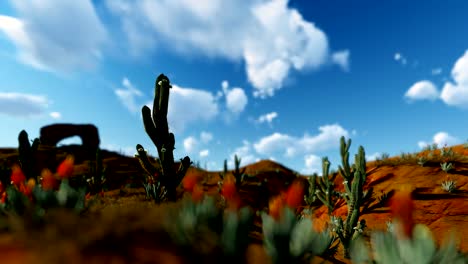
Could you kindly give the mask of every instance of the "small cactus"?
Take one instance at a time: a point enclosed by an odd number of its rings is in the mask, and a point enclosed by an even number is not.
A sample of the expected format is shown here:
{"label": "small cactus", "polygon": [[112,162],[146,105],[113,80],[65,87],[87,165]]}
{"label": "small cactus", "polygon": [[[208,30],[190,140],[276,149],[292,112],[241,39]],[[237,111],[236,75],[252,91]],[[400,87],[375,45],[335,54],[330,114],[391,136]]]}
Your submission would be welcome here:
{"label": "small cactus", "polygon": [[447,173],[454,168],[453,164],[451,163],[444,162],[444,163],[439,164],[441,165],[441,169],[445,172]]}
{"label": "small cactus", "polygon": [[441,186],[443,190],[448,191],[446,192],[453,193],[456,189],[456,181],[448,180],[443,182],[442,182]]}

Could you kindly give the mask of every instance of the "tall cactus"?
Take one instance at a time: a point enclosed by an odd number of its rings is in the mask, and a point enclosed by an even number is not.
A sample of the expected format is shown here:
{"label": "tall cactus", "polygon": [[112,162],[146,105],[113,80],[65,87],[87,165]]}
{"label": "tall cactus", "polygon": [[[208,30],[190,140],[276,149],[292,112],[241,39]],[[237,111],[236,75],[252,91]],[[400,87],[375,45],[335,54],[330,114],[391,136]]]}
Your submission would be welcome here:
{"label": "tall cactus", "polygon": [[[355,156],[355,162],[351,168],[349,164],[349,148],[351,144],[351,139],[346,144],[344,137],[341,137],[340,142],[340,147],[343,167],[339,166],[339,173],[344,179],[345,194],[343,195],[346,202],[348,211],[344,224],[341,218],[338,218],[335,224],[337,225],[337,233],[345,249],[345,257],[350,258],[349,251],[351,243],[359,234],[365,226],[365,221],[358,222],[360,214],[360,208],[363,204],[363,199],[364,195],[363,188],[366,178],[366,164],[364,147],[360,146],[358,152]],[[369,197],[369,195],[365,195],[365,197]]]}
{"label": "tall cactus", "polygon": [[318,182],[316,194],[317,198],[325,205],[327,206],[329,216],[333,211],[335,206],[336,200],[334,196],[334,186],[333,179],[329,179],[330,162],[326,156],[322,160],[322,177],[318,178]]}
{"label": "tall cactus", "polygon": [[20,166],[27,179],[35,178],[34,171],[34,156],[37,150],[40,143],[39,137],[34,139],[32,145],[30,144],[27,132],[23,129],[19,134],[18,139],[19,145],[18,149],[19,159]]}
{"label": "tall cactus", "polygon": [[[174,169],[174,158],[173,153],[175,142],[174,134],[169,132],[169,128],[167,119],[169,98],[170,89],[172,87],[168,78],[161,73],[156,79],[155,88],[155,95],[152,114],[148,106],[143,106],[142,111],[143,124],[146,132],[156,147],[160,158],[161,168],[160,174],[157,179],[167,192],[167,199],[174,202],[177,198],[177,194],[176,190],[189,167],[192,163],[188,156],[184,157],[177,172]],[[146,171],[150,172],[152,177],[159,171],[156,167],[152,165],[147,156],[143,147],[139,143],[136,147],[140,163]]]}
{"label": "tall cactus", "polygon": [[239,190],[241,186],[243,180],[245,176],[246,167],[245,169],[240,170],[240,166],[241,158],[238,158],[237,154],[236,156],[235,154],[234,161],[234,169],[233,174],[236,180],[236,186],[237,190]]}

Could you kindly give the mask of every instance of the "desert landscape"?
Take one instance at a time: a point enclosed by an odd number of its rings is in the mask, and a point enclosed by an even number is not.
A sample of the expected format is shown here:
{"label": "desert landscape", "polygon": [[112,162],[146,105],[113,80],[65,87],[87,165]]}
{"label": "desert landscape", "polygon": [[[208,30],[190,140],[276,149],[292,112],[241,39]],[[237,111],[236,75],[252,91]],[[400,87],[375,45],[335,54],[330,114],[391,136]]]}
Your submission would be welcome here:
{"label": "desert landscape", "polygon": [[[156,203],[144,192],[145,172],[136,157],[127,157],[114,152],[102,150],[102,163],[105,170],[106,182],[100,191],[94,194],[96,201],[81,216],[61,210],[45,215],[45,222],[37,227],[29,218],[22,219],[3,217],[0,250],[3,263],[60,263],[64,261],[78,263],[192,263],[196,260],[205,263],[214,263],[221,258],[215,254],[215,238],[210,242],[209,236],[202,238],[191,248],[180,247],[173,242],[164,224],[164,216],[181,205],[185,191],[178,186],[178,202]],[[362,209],[360,219],[367,221],[364,236],[368,238],[372,231],[385,230],[392,217],[389,206],[390,197],[403,186],[409,186],[414,203],[414,221],[429,227],[438,246],[452,231],[461,252],[468,253],[468,148],[462,144],[437,150],[428,149],[419,153],[407,154],[397,157],[385,157],[366,164],[366,180],[362,190],[374,189],[368,205]],[[283,192],[298,178],[304,183],[305,197],[313,197],[308,191],[311,176],[299,175],[292,170],[270,160],[263,160],[240,168],[244,175],[238,191],[242,206],[247,206],[256,211],[268,211],[269,201]],[[51,148],[39,147],[34,158],[46,165],[44,154],[55,156],[45,167],[54,168],[70,154],[75,156],[72,179],[90,174],[89,160],[82,145],[70,145]],[[185,178],[198,178],[204,194],[221,199],[219,184],[235,171],[208,171],[192,166],[186,172]],[[262,218],[257,214],[249,231],[249,245],[245,253],[245,263],[271,263],[262,246]],[[316,230],[324,230],[331,220],[326,207],[318,198],[308,203],[302,200],[299,211],[312,208],[310,215]],[[9,180],[12,165],[18,162],[19,154],[18,149],[0,149],[0,158],[3,162],[1,176],[2,182]],[[343,199],[336,199],[331,216],[347,216],[347,206]],[[338,192],[344,192],[343,179],[337,172],[332,172],[327,176],[333,180],[334,189]],[[324,263],[351,263],[349,259],[344,259],[342,249],[338,246],[336,254]],[[447,173],[441,167],[442,158],[454,165]],[[442,184],[446,181],[454,181],[456,185],[453,190],[443,189]],[[319,264],[323,259],[315,256],[314,261]],[[150,158],[156,164],[156,158]]]}

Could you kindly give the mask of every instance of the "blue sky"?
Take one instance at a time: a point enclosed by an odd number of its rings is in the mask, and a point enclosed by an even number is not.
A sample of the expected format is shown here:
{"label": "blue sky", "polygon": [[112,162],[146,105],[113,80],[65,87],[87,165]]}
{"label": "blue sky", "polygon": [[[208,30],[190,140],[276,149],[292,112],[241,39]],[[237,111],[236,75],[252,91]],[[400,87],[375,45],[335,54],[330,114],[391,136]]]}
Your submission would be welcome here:
{"label": "blue sky", "polygon": [[[308,174],[321,169],[321,157],[328,156],[334,169],[339,162],[339,137],[344,136],[353,140],[351,155],[363,144],[369,161],[385,152],[391,155],[417,151],[429,143],[454,145],[465,142],[468,137],[467,113],[468,105],[468,2],[463,0],[441,1],[412,1],[316,0],[312,1],[262,0],[243,1],[233,0],[101,0],[62,1],[56,0],[8,0],[0,3],[0,147],[17,147],[17,135],[23,128],[33,137],[37,137],[42,126],[54,123],[93,123],[99,128],[101,148],[135,154],[135,144],[141,144],[153,155],[157,152],[143,129],[140,110],[143,105],[151,106],[154,92],[154,80],[161,73],[167,74],[173,84],[169,105],[169,125],[176,138],[175,158],[181,158],[186,155],[211,170],[220,169],[225,158],[231,168],[234,154],[241,156],[243,165],[259,160],[271,158],[299,172]],[[78,137],[63,140],[60,144],[82,143]]]}

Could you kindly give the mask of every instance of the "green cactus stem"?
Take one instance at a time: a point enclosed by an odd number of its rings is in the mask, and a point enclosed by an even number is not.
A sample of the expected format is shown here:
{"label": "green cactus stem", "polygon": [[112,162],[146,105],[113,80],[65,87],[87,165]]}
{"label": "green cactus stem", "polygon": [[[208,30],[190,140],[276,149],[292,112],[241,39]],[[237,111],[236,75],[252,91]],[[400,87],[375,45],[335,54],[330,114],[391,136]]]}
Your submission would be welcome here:
{"label": "green cactus stem", "polygon": [[330,177],[329,172],[331,163],[326,156],[322,160],[322,177],[318,178],[318,183],[316,193],[317,198],[325,205],[327,206],[328,210],[328,214],[331,215],[335,207],[336,202],[336,198],[334,196],[334,184]]}
{"label": "green cactus stem", "polygon": [[[148,106],[143,106],[142,111],[143,122],[145,130],[157,149],[161,165],[161,173],[157,180],[161,182],[167,192],[167,199],[174,202],[177,198],[177,194],[176,190],[191,163],[190,158],[188,157],[183,158],[178,171],[174,171],[174,158],[173,153],[175,142],[174,134],[169,132],[169,128],[167,119],[169,96],[171,85],[169,79],[163,73],[157,77],[155,85],[155,95],[152,113]],[[143,154],[144,150],[140,144],[136,146],[138,154],[137,158],[139,158],[141,166],[153,176],[158,171],[149,161],[145,154]]]}
{"label": "green cactus stem", "polygon": [[241,170],[240,169],[241,158],[238,158],[238,157],[236,154],[234,158],[234,163],[235,167],[233,173],[234,176],[236,180],[236,186],[237,190],[239,190],[241,186],[243,180],[246,175],[245,174],[246,168],[245,168]]}
{"label": "green cactus stem", "polygon": [[34,161],[35,163],[34,157],[37,151],[40,142],[39,138],[34,138],[32,145],[30,144],[27,132],[23,129],[19,134],[18,140],[19,144],[18,150],[20,166],[27,179],[36,178],[34,174]]}

